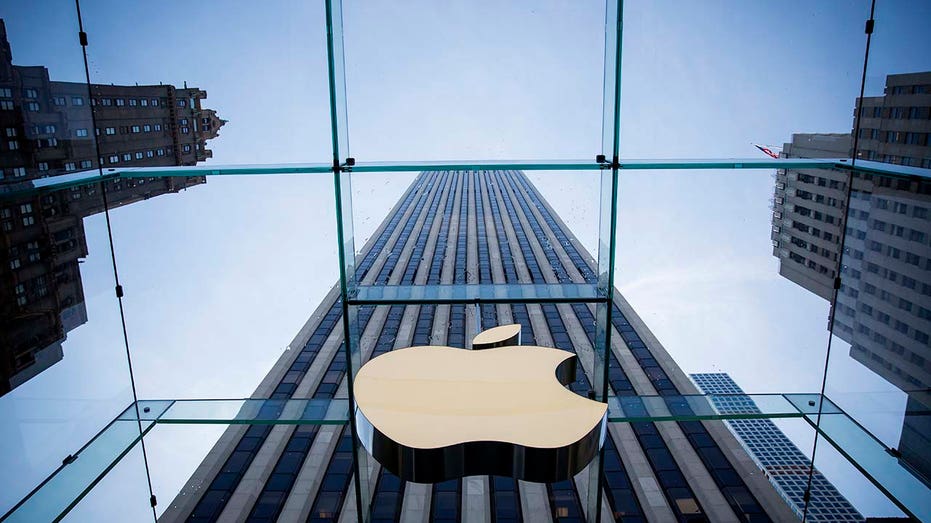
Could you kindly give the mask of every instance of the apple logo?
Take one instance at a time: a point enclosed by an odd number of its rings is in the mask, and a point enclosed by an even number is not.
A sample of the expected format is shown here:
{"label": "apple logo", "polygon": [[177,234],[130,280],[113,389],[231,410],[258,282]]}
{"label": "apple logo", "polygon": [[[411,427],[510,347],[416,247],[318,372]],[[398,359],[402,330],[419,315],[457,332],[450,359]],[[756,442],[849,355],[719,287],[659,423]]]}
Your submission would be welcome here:
{"label": "apple logo", "polygon": [[355,418],[360,439],[367,451],[390,471],[408,482],[431,483],[473,475],[499,475],[532,482],[553,482],[569,479],[583,469],[597,454],[606,436],[607,405],[577,395],[564,386],[574,380],[577,362],[575,354],[558,349],[519,345],[520,325],[505,325],[484,331],[474,338],[472,351],[443,346],[419,346],[391,351],[373,358],[361,367],[354,381],[356,407]]}

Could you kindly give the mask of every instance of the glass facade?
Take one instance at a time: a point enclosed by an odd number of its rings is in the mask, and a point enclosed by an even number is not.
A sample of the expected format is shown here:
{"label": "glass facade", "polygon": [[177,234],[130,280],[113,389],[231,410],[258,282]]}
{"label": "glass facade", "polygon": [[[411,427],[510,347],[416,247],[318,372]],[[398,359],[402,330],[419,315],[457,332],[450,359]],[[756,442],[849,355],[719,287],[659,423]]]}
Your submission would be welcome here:
{"label": "glass facade", "polygon": [[[612,0],[599,5],[393,6],[332,0],[306,4],[275,0],[265,8],[214,2],[146,12],[94,2],[12,6],[0,22],[0,464],[0,521],[95,520],[226,521],[779,521],[900,516],[929,521],[928,377],[931,367],[930,279],[931,63],[927,62],[927,5],[863,0],[843,6],[670,6]],[[383,468],[359,443],[352,379],[368,359],[413,345],[444,345],[468,351],[475,333],[510,322],[522,325],[521,342],[576,353],[580,369],[570,391],[608,404],[608,433],[598,458],[571,480],[548,484],[475,476],[433,484],[407,483]],[[750,390],[696,389],[686,374],[723,369]]]}

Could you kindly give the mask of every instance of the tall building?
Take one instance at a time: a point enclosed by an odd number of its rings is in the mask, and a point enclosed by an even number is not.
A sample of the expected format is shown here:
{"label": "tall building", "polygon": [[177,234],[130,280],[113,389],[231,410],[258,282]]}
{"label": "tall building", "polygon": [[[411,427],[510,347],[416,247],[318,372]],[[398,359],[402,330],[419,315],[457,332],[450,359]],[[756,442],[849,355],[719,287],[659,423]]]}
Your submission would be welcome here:
{"label": "tall building", "polygon": [[[144,86],[90,85],[84,83],[51,81],[47,67],[14,65],[4,23],[0,22],[0,233],[0,396],[19,386],[63,358],[62,344],[71,330],[88,321],[78,262],[88,254],[82,219],[105,210],[99,185],[87,185],[67,191],[20,197],[10,196],[11,192],[35,179],[104,167],[193,165],[212,156],[205,142],[215,137],[224,123],[213,110],[201,107],[207,92],[196,88],[176,88],[170,85]],[[206,181],[204,177],[118,179],[107,183],[107,205],[112,209],[163,194],[172,193]]]}
{"label": "tall building", "polygon": [[[805,504],[805,493],[808,487],[808,479],[811,462],[772,421],[765,419],[734,419],[727,422],[762,471],[799,518],[803,516]],[[819,472],[815,471],[812,477],[809,506],[805,520],[812,522],[863,522],[864,518],[832,484]],[[724,395],[713,398],[713,404],[721,413],[760,412],[753,400],[725,373],[690,374],[692,380],[704,394]]]}
{"label": "tall building", "polygon": [[[420,173],[356,258],[358,277],[364,285],[477,284],[593,282],[596,278],[594,261],[523,173],[516,171],[447,171]],[[604,456],[604,513],[626,521],[790,521],[796,518],[722,422],[683,421],[656,423],[610,423]],[[351,477],[352,435],[349,426],[235,425],[228,428],[160,518],[164,521],[356,521],[356,511]],[[361,350],[367,358],[407,346],[435,344],[468,349],[477,330],[516,322],[522,325],[522,343],[554,347],[580,354],[580,370],[570,389],[584,396],[590,391],[595,323],[593,307],[585,304],[455,304],[364,307],[360,313]],[[551,484],[516,482],[509,478],[470,477],[431,485],[404,482],[372,461],[373,521],[581,521],[587,481],[565,481]],[[339,398],[347,395],[338,286],[333,288],[256,390],[253,398]],[[622,296],[616,294],[609,371],[610,387],[616,395],[674,395],[698,392]]]}
{"label": "tall building", "polygon": [[[849,210],[844,207],[847,174],[831,169],[778,170],[775,189],[772,236],[775,256],[780,259],[780,274],[827,300],[831,300],[836,278],[840,280],[832,333],[851,345],[850,356],[908,395],[902,433],[897,449],[905,465],[926,481],[931,481],[931,421],[926,414],[931,405],[931,200],[931,176],[925,180],[854,174],[852,182]],[[855,115],[854,130],[860,122],[857,158],[931,169],[931,72],[887,76],[886,96],[862,98],[863,107]],[[854,148],[852,134],[796,134],[783,151],[784,156],[801,158],[844,157]],[[842,233],[845,237],[841,274],[836,274]],[[845,212],[847,225],[841,230]]]}

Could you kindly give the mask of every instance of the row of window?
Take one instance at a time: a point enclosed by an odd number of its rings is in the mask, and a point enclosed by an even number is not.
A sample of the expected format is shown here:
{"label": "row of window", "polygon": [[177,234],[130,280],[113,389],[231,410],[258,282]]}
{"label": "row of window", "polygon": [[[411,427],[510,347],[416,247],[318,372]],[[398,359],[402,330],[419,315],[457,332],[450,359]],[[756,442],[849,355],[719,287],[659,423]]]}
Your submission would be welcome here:
{"label": "row of window", "polygon": [[875,151],[871,150],[860,150],[857,155],[868,160],[899,165],[924,168],[925,169],[931,169],[931,158],[921,158],[884,154],[879,154]]}
{"label": "row of window", "polygon": [[928,144],[928,137],[929,133],[917,132],[895,131],[890,130],[884,131],[878,129],[862,128],[858,131],[860,139],[868,139],[880,141],[887,143],[894,143],[912,145],[924,146]]}
{"label": "row of window", "polygon": [[923,120],[931,118],[931,107],[918,106],[908,107],[905,106],[895,107],[873,106],[871,107],[862,107],[860,111],[860,116],[864,118],[918,119]]}
{"label": "row of window", "polygon": [[931,85],[902,85],[898,86],[893,86],[891,92],[892,95],[921,94],[923,94],[931,92]]}
{"label": "row of window", "polygon": [[[108,107],[112,106],[121,107],[125,106],[134,107],[156,107],[166,104],[167,100],[166,98],[92,98],[91,102],[93,106],[98,106]],[[185,104],[179,104],[182,108]]]}

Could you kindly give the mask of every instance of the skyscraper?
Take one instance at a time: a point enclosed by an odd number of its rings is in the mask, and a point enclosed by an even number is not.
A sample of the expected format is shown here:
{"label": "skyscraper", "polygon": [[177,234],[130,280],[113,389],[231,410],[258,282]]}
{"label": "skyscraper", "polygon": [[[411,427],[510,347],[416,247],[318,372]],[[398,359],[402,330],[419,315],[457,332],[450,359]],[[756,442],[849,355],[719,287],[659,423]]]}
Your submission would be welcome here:
{"label": "skyscraper", "polygon": [[[0,189],[0,197],[35,179],[110,166],[154,166],[193,165],[212,156],[205,142],[216,137],[225,120],[200,105],[207,92],[196,88],[177,88],[171,85],[121,86],[51,81],[47,67],[14,65],[4,23],[0,20]],[[90,184],[64,191],[20,197],[5,196],[0,206],[0,356],[0,396],[29,380],[64,357],[62,345],[69,331],[88,321],[78,262],[88,254],[82,218],[105,211],[99,184]],[[106,206],[111,209],[206,182],[206,177],[190,177],[119,179],[106,182]]]}
{"label": "skyscraper", "polygon": [[[727,422],[762,471],[800,519],[804,513],[805,499],[811,462],[770,419],[734,419]],[[805,520],[812,522],[863,522],[863,517],[833,485],[819,472],[815,470],[811,483],[810,502]],[[760,412],[753,400],[725,373],[702,373],[689,375],[703,393],[726,396],[712,398],[713,404],[721,413]]]}
{"label": "skyscraper", "polygon": [[[774,198],[772,238],[775,256],[780,259],[780,274],[829,301],[836,283],[838,290],[832,333],[851,345],[851,357],[908,395],[898,450],[906,465],[927,481],[931,481],[930,439],[931,423],[926,413],[931,406],[931,227],[931,180],[857,174],[852,175],[832,169],[778,170]],[[863,97],[861,110],[855,112],[857,158],[926,169],[931,168],[931,72],[888,75],[884,97]],[[783,156],[799,158],[847,157],[855,145],[852,134],[796,134],[784,147]],[[849,208],[844,206],[847,184],[851,183]],[[839,251],[844,234],[844,253]]]}
{"label": "skyscraper", "polygon": [[[595,263],[525,175],[519,171],[445,171],[420,173],[365,246],[357,259],[357,276],[365,285],[593,282]],[[792,513],[727,428],[720,422],[685,421],[657,423],[611,423],[605,444],[603,512],[628,521],[791,521]],[[228,428],[160,518],[164,521],[354,521],[356,509],[351,478],[352,438],[350,426],[238,425]],[[570,389],[585,396],[590,389],[590,362],[595,333],[594,310],[587,304],[455,304],[451,305],[396,305],[363,308],[359,315],[362,354],[371,357],[407,346],[435,344],[467,349],[476,330],[500,324],[520,323],[523,343],[555,347],[579,353],[582,369]],[[516,482],[509,478],[472,477],[430,485],[403,482],[373,462],[373,521],[520,521],[578,521],[583,518],[584,480],[547,484]],[[335,398],[347,396],[338,289],[333,288],[253,394],[255,398]],[[609,384],[616,395],[673,395],[697,391],[626,301],[618,294],[614,306],[612,349],[609,360]]]}

